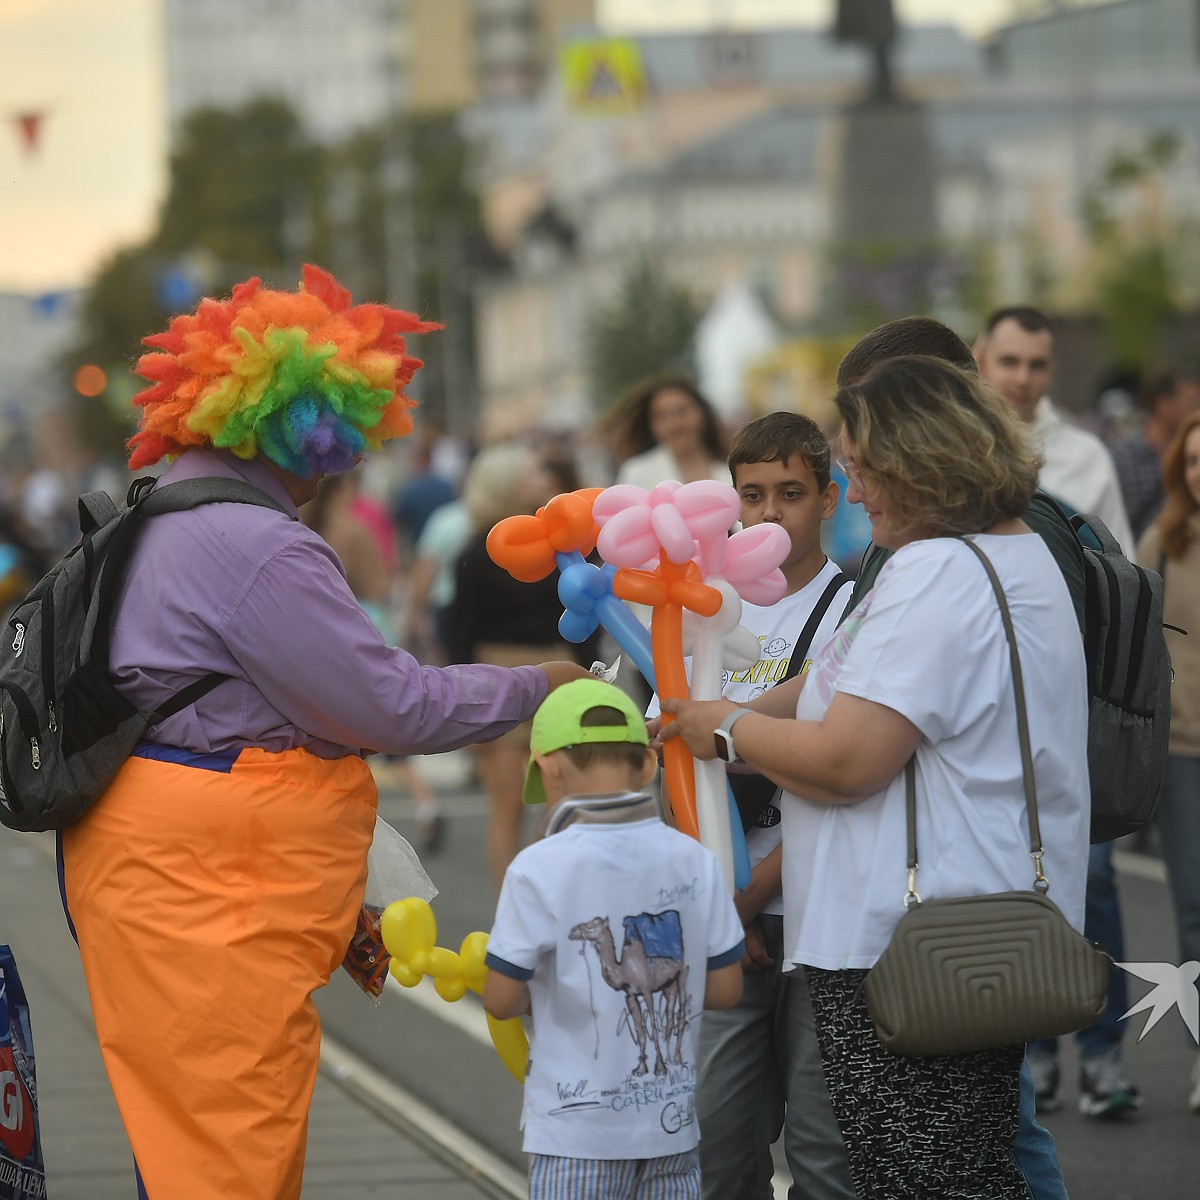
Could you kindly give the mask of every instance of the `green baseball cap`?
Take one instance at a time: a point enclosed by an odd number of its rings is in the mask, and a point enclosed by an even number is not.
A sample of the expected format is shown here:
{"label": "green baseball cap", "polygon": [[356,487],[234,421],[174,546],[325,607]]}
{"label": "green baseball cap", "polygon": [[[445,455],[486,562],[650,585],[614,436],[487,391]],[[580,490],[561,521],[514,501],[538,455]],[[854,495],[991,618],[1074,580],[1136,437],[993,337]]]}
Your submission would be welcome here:
{"label": "green baseball cap", "polygon": [[[531,753],[526,775],[523,796],[525,804],[543,804],[547,799],[540,770],[533,757],[534,753],[545,754],[571,746],[602,743],[648,745],[649,737],[643,717],[626,694],[613,685],[597,679],[578,679],[554,689],[539,707],[533,719],[530,739]],[[618,710],[624,718],[621,724],[585,726],[581,724],[584,715],[599,706]]]}

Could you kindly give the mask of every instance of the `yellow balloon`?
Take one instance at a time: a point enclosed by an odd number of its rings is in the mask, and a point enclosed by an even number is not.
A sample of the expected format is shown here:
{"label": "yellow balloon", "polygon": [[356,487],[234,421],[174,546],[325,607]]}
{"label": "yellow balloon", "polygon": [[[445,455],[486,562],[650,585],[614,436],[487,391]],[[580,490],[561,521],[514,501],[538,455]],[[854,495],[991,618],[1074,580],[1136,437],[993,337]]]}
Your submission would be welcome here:
{"label": "yellow balloon", "polygon": [[436,919],[428,903],[416,897],[409,897],[387,906],[381,918],[381,932],[385,946],[393,956],[404,961],[410,961],[419,952],[423,951],[427,954],[435,945],[437,933]]}
{"label": "yellow balloon", "polygon": [[403,986],[409,988],[416,987],[421,981],[424,973],[413,970],[406,964],[393,957],[388,964],[389,973]]}
{"label": "yellow balloon", "polygon": [[528,1054],[528,1040],[520,1017],[501,1021],[487,1013],[487,1024],[495,1048],[503,1064],[518,1082],[524,1083]]}
{"label": "yellow balloon", "polygon": [[[448,1002],[459,1001],[467,989],[482,993],[487,972],[485,964],[488,934],[478,931],[468,934],[463,940],[459,954],[436,945],[437,925],[432,909],[428,903],[415,896],[389,904],[382,914],[381,931],[384,944],[390,955],[389,972],[403,987],[416,987],[427,973],[434,978],[436,992]],[[519,1082],[523,1083],[528,1055],[528,1040],[520,1018],[500,1021],[486,1013],[490,1035],[502,1063]]]}
{"label": "yellow balloon", "polygon": [[481,995],[486,977],[487,969],[485,963],[488,935],[480,930],[466,935],[459,950],[468,987]]}
{"label": "yellow balloon", "polygon": [[458,954],[445,948],[434,946],[430,953],[427,972],[437,980],[454,980],[463,977],[463,964]]}
{"label": "yellow balloon", "polygon": [[435,989],[442,998],[449,1002],[456,1002],[464,995],[467,989],[466,980],[460,975],[456,978],[435,978]]}

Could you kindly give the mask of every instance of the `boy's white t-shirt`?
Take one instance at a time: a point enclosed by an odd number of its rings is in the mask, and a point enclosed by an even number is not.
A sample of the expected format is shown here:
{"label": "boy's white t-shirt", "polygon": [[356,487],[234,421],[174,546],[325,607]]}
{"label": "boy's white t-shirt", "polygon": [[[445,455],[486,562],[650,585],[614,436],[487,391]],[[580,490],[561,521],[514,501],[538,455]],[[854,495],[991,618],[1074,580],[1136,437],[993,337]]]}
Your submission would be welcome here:
{"label": "boy's white t-shirt", "polygon": [[[1030,888],[1033,878],[1009,651],[997,602],[982,566],[967,547],[952,539],[930,539],[903,546],[884,566],[875,585],[811,666],[796,709],[798,720],[820,721],[838,691],[887,706],[910,720],[925,735],[916,752],[918,892],[924,900]],[[1025,690],[1049,894],[1076,928],[1082,928],[1090,814],[1087,756],[1087,687],[1082,642],[1064,580],[1040,536],[976,536],[994,566],[1007,597],[1018,640]],[[903,912],[906,877],[905,788],[903,771],[883,791],[851,805],[816,804],[786,793],[783,798],[786,967],[806,964],[827,969],[868,968],[878,960]]]}
{"label": "boy's white t-shirt", "polygon": [[[642,1159],[682,1153],[696,1146],[699,1136],[694,1104],[696,1054],[707,970],[738,962],[743,952],[742,929],[715,855],[693,839],[652,818],[625,824],[574,824],[522,850],[507,870],[488,947],[490,968],[529,981],[532,1021],[522,1120],[525,1152],[595,1159]],[[634,1008],[646,1027],[644,1073],[638,1074],[641,1055],[631,1015]],[[594,940],[571,931],[590,926]],[[655,1073],[660,1053],[664,1072]]]}
{"label": "boy's white t-shirt", "polygon": [[[781,681],[788,671],[796,642],[818,601],[841,570],[836,563],[828,560],[816,576],[804,587],[770,606],[761,606],[743,601],[740,624],[758,636],[761,657],[754,666],[738,672],[725,671],[722,681],[722,693],[725,698],[740,704],[750,701]],[[752,868],[779,846],[782,839],[781,814],[775,799],[758,822],[746,832],[746,845]],[[853,590],[853,580],[848,580],[835,595],[814,635],[806,658],[810,662],[833,636]],[[782,894],[763,905],[762,913],[780,915],[784,911]],[[655,694],[647,710],[647,717],[658,716],[661,710]]]}

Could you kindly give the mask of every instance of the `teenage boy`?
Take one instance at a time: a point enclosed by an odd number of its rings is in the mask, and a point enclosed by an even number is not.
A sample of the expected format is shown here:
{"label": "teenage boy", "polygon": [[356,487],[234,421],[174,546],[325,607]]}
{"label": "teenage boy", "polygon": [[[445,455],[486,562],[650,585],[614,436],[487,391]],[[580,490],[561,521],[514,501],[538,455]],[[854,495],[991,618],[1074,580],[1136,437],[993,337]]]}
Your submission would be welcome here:
{"label": "teenage boy", "polygon": [[[783,910],[781,892],[782,839],[777,787],[761,776],[730,774],[742,814],[752,869],[750,885],[735,897],[747,944],[743,997],[735,1008],[708,1016],[701,1031],[697,1109],[702,1135],[700,1153],[705,1200],[769,1200],[774,1194],[771,1146],[783,1131],[785,1153],[795,1182],[790,1195],[808,1200],[849,1200],[854,1194],[842,1139],[828,1097],[804,974],[782,975]],[[741,499],[741,524],[777,523],[790,535],[791,549],[782,566],[788,589],[781,601],[766,607],[743,603],[741,623],[759,637],[761,657],[752,668],[726,675],[722,694],[741,705],[803,669],[832,636],[848,602],[854,584],[822,552],[821,527],[835,512],[840,488],[830,477],[830,444],[820,428],[808,417],[780,411],[747,423],[735,437],[727,463]]]}
{"label": "teenage boy", "polygon": [[644,721],[624,692],[598,680],[579,680],[552,693],[534,716],[524,798],[527,803],[550,802],[546,837],[520,852],[506,872],[489,941],[484,1002],[489,1013],[502,1020],[528,1011],[534,1017],[523,1106],[524,1149],[530,1154],[530,1198],[617,1196],[634,1200],[700,1200],[700,1178],[694,1096],[701,1009],[734,1006],[741,993],[742,928],[713,853],[663,822],[657,802],[645,790],[657,768]]}

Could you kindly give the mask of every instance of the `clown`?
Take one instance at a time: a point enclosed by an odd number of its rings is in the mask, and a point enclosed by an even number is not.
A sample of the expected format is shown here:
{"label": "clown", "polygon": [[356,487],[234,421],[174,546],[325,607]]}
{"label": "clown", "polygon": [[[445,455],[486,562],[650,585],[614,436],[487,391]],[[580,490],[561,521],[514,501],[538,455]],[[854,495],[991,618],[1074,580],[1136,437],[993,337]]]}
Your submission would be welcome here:
{"label": "clown", "polygon": [[310,994],[327,981],[348,947],[363,897],[377,795],[364,755],[439,752],[497,737],[530,717],[550,688],[585,674],[577,665],[421,667],[402,649],[389,647],[351,593],[334,552],[294,516],[326,474],[348,470],[384,442],[410,432],[412,403],[403,392],[420,363],[406,352],[405,335],[435,329],[407,313],[376,305],[356,305],[331,276],[308,266],[298,293],[274,291],[252,280],[172,321],[137,366],[152,384],[135,399],[143,414],[129,456],[134,469],[172,459],[160,482],[213,476],[246,480],[288,511],[219,502],[146,522],[120,595],[112,630],[111,668],[118,689],[140,708],[153,709],[171,693],[212,671],[228,677],[195,704],[153,726],[94,809],[62,835],[63,894],[78,939],[101,1048],[138,1168],[140,1194],[152,1200],[226,1200],[300,1196],[309,1107],[318,1062],[320,1027]]}

